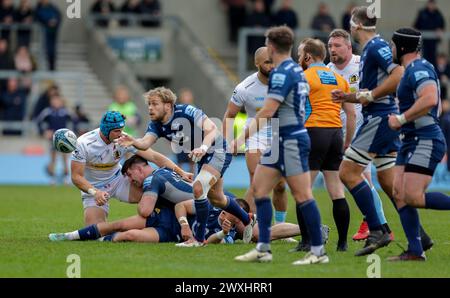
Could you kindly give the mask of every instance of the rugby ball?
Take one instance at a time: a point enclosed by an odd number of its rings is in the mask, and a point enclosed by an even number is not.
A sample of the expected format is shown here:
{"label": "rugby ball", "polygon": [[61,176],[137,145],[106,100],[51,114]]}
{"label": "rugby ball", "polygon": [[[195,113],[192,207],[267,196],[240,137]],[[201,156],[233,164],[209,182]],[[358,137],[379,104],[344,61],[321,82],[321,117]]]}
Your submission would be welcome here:
{"label": "rugby ball", "polygon": [[77,144],[77,137],[74,132],[68,129],[64,128],[65,129],[60,129],[55,132],[53,136],[53,147],[58,151],[64,153],[69,153],[73,152],[76,148]]}

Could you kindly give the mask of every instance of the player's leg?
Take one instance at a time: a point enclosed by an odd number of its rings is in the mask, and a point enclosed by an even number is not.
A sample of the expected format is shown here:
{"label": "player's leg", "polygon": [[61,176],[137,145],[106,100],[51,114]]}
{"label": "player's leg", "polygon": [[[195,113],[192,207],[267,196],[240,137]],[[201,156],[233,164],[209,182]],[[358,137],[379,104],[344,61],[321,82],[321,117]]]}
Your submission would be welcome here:
{"label": "player's leg", "polygon": [[256,169],[252,186],[255,199],[258,221],[258,242],[256,248],[245,254],[235,257],[235,260],[245,262],[270,262],[272,259],[272,255],[270,249],[270,232],[272,220],[272,203],[269,195],[272,190],[281,177],[281,173],[277,169],[259,164]]}
{"label": "player's leg", "polygon": [[344,185],[342,183],[339,177],[339,168],[343,158],[343,146],[344,148],[342,130],[338,128],[336,129],[328,129],[324,131],[329,135],[325,135],[321,136],[330,138],[330,145],[322,165],[322,172],[324,176],[325,185],[329,195],[333,203],[333,216],[337,229],[339,238],[337,245],[337,251],[347,251],[347,238],[350,220],[350,212],[348,204],[345,197]]}
{"label": "player's leg", "polygon": [[284,223],[286,220],[288,204],[288,195],[286,189],[286,183],[284,178],[281,178],[280,180],[275,186],[273,190],[273,203],[275,211],[275,224]]}
{"label": "player's leg", "polygon": [[261,154],[259,150],[250,150],[250,149],[246,151],[245,156],[247,168],[249,173],[250,181],[250,186],[247,191],[244,198],[248,203],[250,207],[250,212],[255,212],[256,210],[253,194],[251,186],[253,180],[254,174],[256,167],[259,162]]}
{"label": "player's leg", "polygon": [[50,159],[49,163],[46,168],[47,174],[49,175],[51,180],[51,184],[53,184],[56,182],[55,179],[55,169],[56,161],[57,151],[52,148],[54,147],[51,147],[50,152]]}
{"label": "player's leg", "polygon": [[[406,201],[406,191],[409,186],[407,186],[407,180],[404,171],[405,167],[402,163],[394,168],[394,176],[393,193],[403,229],[408,240],[408,249],[400,255],[395,257],[389,258],[390,261],[411,260],[426,260],[423,251],[422,243],[420,239],[420,221],[418,212],[413,206],[409,206]],[[412,190],[417,191],[423,195],[424,187],[426,187],[423,183],[420,179],[412,181],[414,186]],[[417,188],[417,184],[422,184]]]}
{"label": "player's leg", "polygon": [[[136,242],[155,243],[159,243],[160,239],[157,229],[150,227],[151,228],[139,229],[135,229],[124,232],[120,232],[115,234],[112,236],[110,241],[115,242]],[[105,236],[105,240],[110,240],[106,238]]]}
{"label": "player's leg", "polygon": [[89,207],[85,208],[84,213],[84,221],[86,226],[88,226],[106,221],[108,214],[103,208],[92,206],[93,207]]}
{"label": "player's leg", "polygon": [[146,219],[142,217],[138,216],[133,216],[128,218],[112,222],[101,222],[96,224],[90,225],[86,227],[72,232],[62,233],[53,233],[49,235],[50,240],[55,241],[59,241],[68,240],[72,241],[77,240],[85,241],[86,240],[95,240],[101,237],[112,233],[117,232],[125,231],[133,229],[141,229],[145,228],[146,224]]}
{"label": "player's leg", "polygon": [[295,224],[289,223],[281,223],[271,227],[271,240],[285,239],[285,238],[297,236],[301,234],[299,226]]}

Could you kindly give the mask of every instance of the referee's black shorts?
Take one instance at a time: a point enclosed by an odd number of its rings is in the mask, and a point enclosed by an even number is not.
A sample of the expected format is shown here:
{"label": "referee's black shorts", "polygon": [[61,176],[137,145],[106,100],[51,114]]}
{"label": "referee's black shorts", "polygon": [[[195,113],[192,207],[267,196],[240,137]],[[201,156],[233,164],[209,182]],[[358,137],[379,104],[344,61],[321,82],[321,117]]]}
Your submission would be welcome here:
{"label": "referee's black shorts", "polygon": [[311,171],[338,171],[344,155],[343,144],[343,135],[342,128],[332,128],[312,127],[307,128],[311,143],[311,149],[309,157],[309,166]]}

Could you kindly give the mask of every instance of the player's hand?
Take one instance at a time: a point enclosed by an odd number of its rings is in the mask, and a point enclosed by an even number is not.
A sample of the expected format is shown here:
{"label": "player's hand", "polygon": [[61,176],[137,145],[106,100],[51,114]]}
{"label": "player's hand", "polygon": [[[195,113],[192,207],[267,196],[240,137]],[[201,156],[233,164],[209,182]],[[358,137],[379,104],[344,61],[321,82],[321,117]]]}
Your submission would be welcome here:
{"label": "player's hand", "polygon": [[193,182],[194,174],[189,172],[183,171],[179,174],[182,179],[188,182]]}
{"label": "player's hand", "polygon": [[181,226],[181,235],[184,241],[186,241],[194,237],[191,230],[188,224],[184,224],[182,225]]}
{"label": "player's hand", "polygon": [[136,140],[131,136],[127,134],[122,132],[121,138],[117,139],[117,142],[120,146],[125,147],[133,146]]}
{"label": "player's hand", "polygon": [[397,117],[396,114],[390,114],[389,117],[388,122],[389,126],[391,129],[396,131],[400,129],[401,127],[402,126]]}
{"label": "player's hand", "polygon": [[233,224],[227,219],[225,219],[222,223],[222,225],[221,226],[223,231],[225,235],[228,235],[230,231],[233,227]]}
{"label": "player's hand", "polygon": [[331,91],[332,102],[333,101],[335,103],[344,103],[345,101],[345,94],[342,90],[338,89],[335,89]]}
{"label": "player's hand", "polygon": [[109,193],[105,192],[106,191],[97,190],[95,195],[95,199],[96,203],[98,206],[102,206],[106,204],[108,201],[110,197]]}
{"label": "player's hand", "polygon": [[204,148],[200,147],[191,151],[190,155],[189,153],[189,158],[191,158],[194,163],[196,163],[200,161],[203,157],[204,156],[205,156],[207,152]]}

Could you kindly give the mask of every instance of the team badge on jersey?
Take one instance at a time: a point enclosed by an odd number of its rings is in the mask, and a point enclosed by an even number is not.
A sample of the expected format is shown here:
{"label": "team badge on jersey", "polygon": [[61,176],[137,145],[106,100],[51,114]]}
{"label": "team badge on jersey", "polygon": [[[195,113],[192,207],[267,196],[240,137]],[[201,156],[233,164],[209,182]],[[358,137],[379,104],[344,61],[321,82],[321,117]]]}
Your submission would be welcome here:
{"label": "team badge on jersey", "polygon": [[350,84],[354,84],[358,82],[359,78],[360,77],[356,74],[352,74],[354,75],[350,76],[349,81]]}

